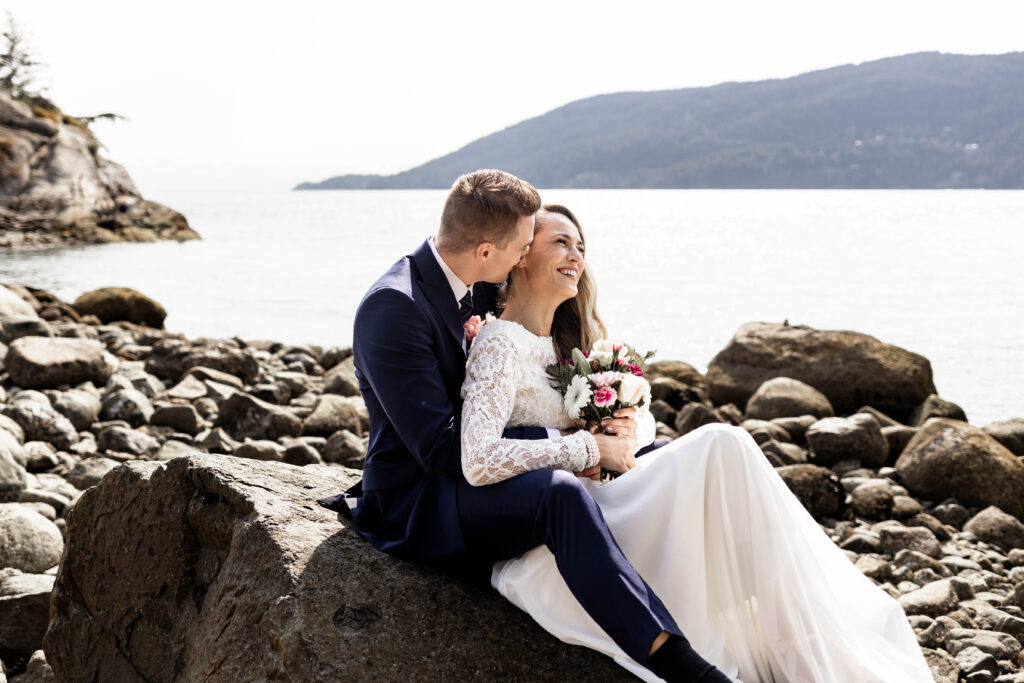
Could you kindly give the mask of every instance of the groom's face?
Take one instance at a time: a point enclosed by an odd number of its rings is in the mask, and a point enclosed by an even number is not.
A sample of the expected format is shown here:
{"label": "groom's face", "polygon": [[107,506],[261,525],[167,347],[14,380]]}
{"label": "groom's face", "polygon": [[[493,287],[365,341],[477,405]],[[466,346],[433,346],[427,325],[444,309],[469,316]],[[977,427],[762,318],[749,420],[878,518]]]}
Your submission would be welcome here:
{"label": "groom's face", "polygon": [[512,269],[528,251],[533,241],[535,220],[534,215],[520,217],[517,223],[515,235],[507,243],[504,250],[493,246],[489,254],[486,281],[498,283],[505,281],[509,273]]}

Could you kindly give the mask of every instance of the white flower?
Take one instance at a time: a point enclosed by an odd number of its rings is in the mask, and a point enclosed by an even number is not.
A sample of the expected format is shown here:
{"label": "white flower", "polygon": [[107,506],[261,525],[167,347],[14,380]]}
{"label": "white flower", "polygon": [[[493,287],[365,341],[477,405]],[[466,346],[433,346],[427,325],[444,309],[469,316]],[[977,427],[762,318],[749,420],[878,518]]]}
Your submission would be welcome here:
{"label": "white flower", "polygon": [[616,382],[620,381],[623,377],[623,373],[612,371],[603,371],[605,372],[593,373],[587,377],[595,388],[602,386],[610,386]]}
{"label": "white flower", "polygon": [[592,351],[588,359],[592,361],[597,360],[601,367],[611,367],[615,361],[615,357],[614,353],[610,351],[604,352],[605,351]]}
{"label": "white flower", "polygon": [[592,390],[586,377],[579,375],[575,375],[567,387],[563,401],[564,410],[570,418],[577,419],[581,417],[581,411],[589,402],[592,396]]}
{"label": "white flower", "polygon": [[611,340],[605,339],[600,339],[593,346],[592,352],[601,352],[612,353],[617,344]]}
{"label": "white flower", "polygon": [[626,372],[622,377],[619,387],[618,393],[620,402],[630,405],[636,405],[642,400],[649,404],[650,398],[650,384],[643,378]]}

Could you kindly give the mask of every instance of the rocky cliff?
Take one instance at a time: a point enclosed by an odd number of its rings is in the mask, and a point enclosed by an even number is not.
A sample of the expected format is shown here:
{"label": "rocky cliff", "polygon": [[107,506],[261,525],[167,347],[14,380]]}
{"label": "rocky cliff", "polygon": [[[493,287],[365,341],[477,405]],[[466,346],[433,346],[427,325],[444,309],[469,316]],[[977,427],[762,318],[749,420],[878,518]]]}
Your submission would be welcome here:
{"label": "rocky cliff", "polygon": [[156,202],[143,199],[125,168],[100,156],[98,141],[85,123],[58,111],[28,106],[0,89],[0,248],[13,247],[129,241],[182,240],[199,238],[181,214]]}

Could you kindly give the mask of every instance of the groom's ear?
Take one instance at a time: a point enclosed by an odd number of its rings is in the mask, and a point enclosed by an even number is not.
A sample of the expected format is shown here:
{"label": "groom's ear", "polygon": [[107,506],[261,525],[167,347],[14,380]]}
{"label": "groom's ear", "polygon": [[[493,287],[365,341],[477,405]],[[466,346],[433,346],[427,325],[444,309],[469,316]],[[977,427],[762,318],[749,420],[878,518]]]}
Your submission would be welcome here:
{"label": "groom's ear", "polygon": [[478,260],[486,260],[490,255],[494,248],[493,244],[485,241],[478,244],[476,248],[475,255]]}

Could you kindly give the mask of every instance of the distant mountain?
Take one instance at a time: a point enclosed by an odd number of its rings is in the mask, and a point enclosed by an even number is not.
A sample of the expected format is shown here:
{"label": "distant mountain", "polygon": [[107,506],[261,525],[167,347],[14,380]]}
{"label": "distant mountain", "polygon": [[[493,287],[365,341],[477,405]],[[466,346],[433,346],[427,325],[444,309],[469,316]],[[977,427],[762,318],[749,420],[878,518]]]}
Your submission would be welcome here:
{"label": "distant mountain", "polygon": [[459,174],[482,167],[502,168],[544,188],[1024,188],[1024,51],[1002,55],[980,56],[921,53],[817,71],[790,78],[663,91],[614,93],[580,100],[477,140],[452,153],[394,176],[345,175],[314,183],[301,183],[296,189],[447,188]]}

